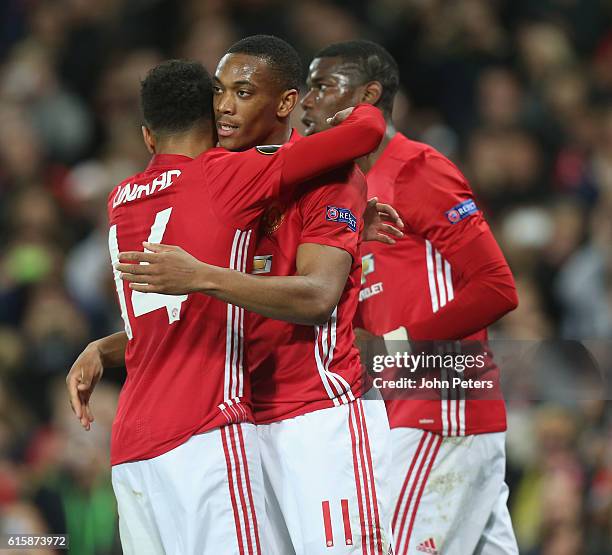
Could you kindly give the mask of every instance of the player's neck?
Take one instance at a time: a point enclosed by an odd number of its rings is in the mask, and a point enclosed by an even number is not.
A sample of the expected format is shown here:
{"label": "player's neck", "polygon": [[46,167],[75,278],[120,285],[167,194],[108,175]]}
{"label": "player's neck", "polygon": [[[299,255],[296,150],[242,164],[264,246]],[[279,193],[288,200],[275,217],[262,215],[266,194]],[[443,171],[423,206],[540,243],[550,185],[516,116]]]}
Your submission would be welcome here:
{"label": "player's neck", "polygon": [[364,174],[367,174],[386,149],[386,148],[397,132],[392,121],[388,118],[386,121],[386,129],[384,137],[376,150],[368,155],[357,160],[358,165]]}
{"label": "player's neck", "polygon": [[155,154],[170,154],[186,156],[191,158],[195,158],[205,151],[215,146],[215,140],[210,132],[195,132],[191,133],[186,133],[166,136],[156,144]]}
{"label": "player's neck", "polygon": [[291,137],[292,129],[288,122],[287,122],[271,131],[264,139],[261,144],[274,145],[281,145],[287,143]]}

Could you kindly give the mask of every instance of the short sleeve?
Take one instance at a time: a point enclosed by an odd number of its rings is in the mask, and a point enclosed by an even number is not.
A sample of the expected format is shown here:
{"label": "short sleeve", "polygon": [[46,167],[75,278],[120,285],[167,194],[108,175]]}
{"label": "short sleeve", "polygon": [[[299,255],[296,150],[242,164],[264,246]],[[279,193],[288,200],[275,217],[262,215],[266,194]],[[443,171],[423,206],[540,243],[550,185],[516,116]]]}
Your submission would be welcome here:
{"label": "short sleeve", "polygon": [[367,200],[367,191],[365,179],[361,171],[352,163],[344,169],[329,173],[323,178],[319,178],[300,199],[299,203],[303,226],[300,238],[300,243],[312,243],[336,247],[347,251],[354,260],[358,259],[358,252],[360,236],[363,225],[363,217]]}
{"label": "short sleeve", "polygon": [[395,190],[395,206],[400,212],[407,225],[416,234],[430,241],[436,249],[448,256],[470,242],[489,228],[466,179],[452,163],[436,152],[421,152],[418,157],[407,162],[398,175]]}

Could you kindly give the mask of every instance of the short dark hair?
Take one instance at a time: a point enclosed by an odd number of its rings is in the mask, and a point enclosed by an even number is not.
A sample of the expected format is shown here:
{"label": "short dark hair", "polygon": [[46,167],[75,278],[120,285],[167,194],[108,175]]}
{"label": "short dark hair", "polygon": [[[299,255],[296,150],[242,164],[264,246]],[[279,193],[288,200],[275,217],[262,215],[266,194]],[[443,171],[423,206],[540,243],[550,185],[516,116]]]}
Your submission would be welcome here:
{"label": "short dark hair", "polygon": [[354,40],[331,44],[315,54],[314,58],[323,58],[340,57],[344,62],[354,65],[355,69],[363,83],[377,80],[382,86],[382,95],[377,104],[380,109],[387,114],[391,115],[394,99],[399,87],[399,70],[397,62],[385,48],[373,42],[365,40]]}
{"label": "short dark hair", "polygon": [[276,81],[283,90],[294,89],[299,90],[304,78],[302,61],[297,51],[289,43],[275,36],[269,35],[254,35],[242,39],[234,44],[227,50],[227,54],[245,54],[263,59],[271,70]]}
{"label": "short dark hair", "polygon": [[146,77],[141,83],[141,105],[145,123],[154,133],[167,134],[187,131],[199,123],[212,121],[212,81],[209,73],[200,63],[186,60],[169,60],[159,64],[149,71]]}

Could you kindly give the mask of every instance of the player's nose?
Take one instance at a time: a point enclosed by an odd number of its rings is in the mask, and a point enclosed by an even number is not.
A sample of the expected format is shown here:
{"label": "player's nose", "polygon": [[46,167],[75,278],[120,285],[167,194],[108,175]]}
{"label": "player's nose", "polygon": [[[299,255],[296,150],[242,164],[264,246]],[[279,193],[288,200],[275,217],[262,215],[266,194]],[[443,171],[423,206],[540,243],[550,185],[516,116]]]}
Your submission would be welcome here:
{"label": "player's nose", "polygon": [[225,114],[235,114],[235,105],[232,101],[231,95],[224,93],[217,98],[216,107],[217,112]]}
{"label": "player's nose", "polygon": [[313,99],[314,95],[312,90],[309,90],[303,97],[300,102],[301,106],[304,110],[312,108],[313,104]]}

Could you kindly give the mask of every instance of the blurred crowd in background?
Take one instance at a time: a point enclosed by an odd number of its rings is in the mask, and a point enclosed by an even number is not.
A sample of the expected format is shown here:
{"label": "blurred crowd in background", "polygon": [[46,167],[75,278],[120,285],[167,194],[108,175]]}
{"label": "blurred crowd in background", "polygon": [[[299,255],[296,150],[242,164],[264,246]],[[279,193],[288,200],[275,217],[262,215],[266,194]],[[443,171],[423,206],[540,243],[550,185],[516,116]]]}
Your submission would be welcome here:
{"label": "blurred crowd in background", "polygon": [[[93,338],[121,329],[107,254],[106,196],[119,180],[142,169],[149,159],[140,137],[139,81],[153,64],[170,56],[201,60],[210,71],[230,44],[248,34],[272,33],[294,44],[307,64],[316,50],[332,42],[365,37],[384,44],[401,64],[402,89],[393,113],[398,129],[414,139],[431,144],[455,161],[467,176],[515,274],[521,306],[492,329],[493,337],[517,340],[583,339],[609,341],[612,333],[612,2],[601,0],[302,0],[290,3],[275,0],[1,0],[0,15],[0,533],[69,532],[73,551],[79,555],[119,555],[115,505],[109,477],[108,442],[122,371],[108,371],[94,393],[95,425],[86,434],[71,413],[64,387],[65,374],[82,348]],[[525,399],[509,401],[508,479],[512,494],[509,502],[522,555],[610,555],[612,551],[612,403],[595,399],[558,403]]]}

